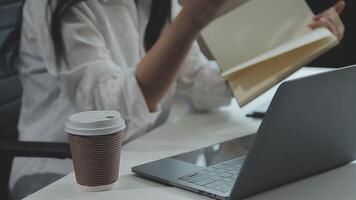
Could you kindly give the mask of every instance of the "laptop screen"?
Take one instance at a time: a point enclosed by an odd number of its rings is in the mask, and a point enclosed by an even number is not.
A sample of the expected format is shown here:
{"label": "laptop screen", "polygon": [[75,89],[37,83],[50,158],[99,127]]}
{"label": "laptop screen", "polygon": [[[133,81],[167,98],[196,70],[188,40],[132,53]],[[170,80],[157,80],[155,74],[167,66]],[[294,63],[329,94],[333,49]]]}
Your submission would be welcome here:
{"label": "laptop screen", "polygon": [[219,163],[238,158],[244,156],[246,156],[253,143],[254,139],[255,139],[255,135],[252,135],[232,140],[218,144],[212,145],[208,147],[190,152],[181,154],[171,158],[175,159],[193,164],[204,167],[208,167]]}

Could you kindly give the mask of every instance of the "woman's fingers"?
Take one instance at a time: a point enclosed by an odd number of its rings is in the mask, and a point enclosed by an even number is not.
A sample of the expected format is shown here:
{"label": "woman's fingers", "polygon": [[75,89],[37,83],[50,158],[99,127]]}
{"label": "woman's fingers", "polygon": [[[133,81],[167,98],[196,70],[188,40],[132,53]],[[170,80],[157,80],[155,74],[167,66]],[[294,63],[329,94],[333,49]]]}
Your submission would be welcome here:
{"label": "woman's fingers", "polygon": [[325,17],[321,17],[319,20],[315,21],[308,26],[312,29],[321,28],[319,27],[324,27],[328,28],[340,41],[343,38],[344,30],[343,30],[337,26],[335,26],[331,20]]}
{"label": "woman's fingers", "polygon": [[339,15],[344,11],[346,4],[344,0],[340,1],[337,3],[332,7],[322,13],[318,14],[319,15],[314,16],[314,20],[318,20],[327,12],[333,11],[333,10],[339,14]]}
{"label": "woman's fingers", "polygon": [[321,17],[319,20],[315,21],[308,26],[312,29],[315,29],[320,27],[324,27],[328,28],[331,32],[335,32],[335,29],[331,21],[328,19],[324,17]]}
{"label": "woman's fingers", "polygon": [[335,32],[333,32],[340,40],[343,36],[345,29],[344,25],[338,13],[339,12],[337,12],[330,11],[325,13],[324,17],[330,21],[334,27]]}
{"label": "woman's fingers", "polygon": [[335,10],[340,14],[342,13],[345,8],[346,4],[344,0],[343,0],[341,1],[340,1],[334,5]]}
{"label": "woman's fingers", "polygon": [[339,1],[339,2],[329,9],[322,13],[314,17],[314,22],[313,22],[308,26],[312,29],[315,29],[321,27],[325,27],[329,29],[332,33],[336,35],[338,39],[342,40],[345,30],[345,28],[343,23],[340,17],[340,13],[344,10],[345,6],[346,5],[344,1]]}

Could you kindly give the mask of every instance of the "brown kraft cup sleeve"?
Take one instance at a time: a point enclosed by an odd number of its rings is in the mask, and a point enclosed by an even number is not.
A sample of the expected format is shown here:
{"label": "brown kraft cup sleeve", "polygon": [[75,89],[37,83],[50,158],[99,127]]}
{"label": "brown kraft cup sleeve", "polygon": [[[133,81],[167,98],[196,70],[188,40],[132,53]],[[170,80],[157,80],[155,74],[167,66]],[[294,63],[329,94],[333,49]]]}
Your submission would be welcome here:
{"label": "brown kraft cup sleeve", "polygon": [[99,136],[81,136],[69,134],[69,138],[72,157],[74,165],[75,174],[78,185],[93,187],[98,186],[108,185],[113,183],[117,181],[118,177],[119,167],[120,163],[121,143],[121,133],[119,132],[114,134]]}

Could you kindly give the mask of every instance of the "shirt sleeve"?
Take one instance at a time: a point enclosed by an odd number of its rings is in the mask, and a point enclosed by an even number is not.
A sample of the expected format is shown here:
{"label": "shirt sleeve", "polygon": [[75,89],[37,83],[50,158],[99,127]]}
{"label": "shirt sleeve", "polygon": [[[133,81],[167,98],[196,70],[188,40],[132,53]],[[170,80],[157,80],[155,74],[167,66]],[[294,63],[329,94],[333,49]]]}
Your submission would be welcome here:
{"label": "shirt sleeve", "polygon": [[196,41],[193,45],[191,50],[183,65],[183,67],[180,73],[177,81],[178,85],[177,92],[178,97],[182,99],[189,104],[191,108],[197,111],[205,111],[216,107],[228,105],[231,103],[232,93],[227,83],[220,74],[219,67],[215,61],[210,61],[204,56],[200,50],[199,46]]}
{"label": "shirt sleeve", "polygon": [[151,113],[148,108],[140,88],[136,80],[135,71],[135,67],[129,68],[125,68],[116,64],[111,57],[110,53],[106,46],[105,39],[97,27],[95,17],[85,5],[76,6],[64,21],[63,26],[64,39],[66,48],[67,62],[63,62],[62,66],[60,66],[58,78],[61,89],[69,98],[78,111],[93,110],[116,110],[120,112],[125,120],[127,125],[126,134],[126,139],[130,138],[143,133],[150,129],[153,125],[160,112],[159,109],[157,112]]}
{"label": "shirt sleeve", "polygon": [[[201,51],[197,42],[195,42],[192,47],[183,65],[177,80],[177,96],[188,104],[193,110],[198,111],[204,111],[212,109],[221,106],[228,105],[231,101],[232,93],[228,85],[220,74],[220,71],[218,65],[215,61],[210,61],[205,57]],[[177,0],[173,0],[172,11],[172,17],[175,18],[181,10],[182,8]]]}

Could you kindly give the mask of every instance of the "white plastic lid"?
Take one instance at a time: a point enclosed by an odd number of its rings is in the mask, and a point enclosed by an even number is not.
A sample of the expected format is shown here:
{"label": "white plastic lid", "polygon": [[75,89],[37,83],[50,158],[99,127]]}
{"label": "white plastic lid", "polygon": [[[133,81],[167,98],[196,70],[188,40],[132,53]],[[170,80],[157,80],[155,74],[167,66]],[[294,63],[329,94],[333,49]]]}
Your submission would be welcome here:
{"label": "white plastic lid", "polygon": [[120,113],[116,111],[87,111],[83,112],[77,113],[69,117],[65,124],[65,131],[70,134],[84,136],[90,136],[107,135],[111,134],[116,133],[125,129],[126,127],[125,122],[122,118]]}

